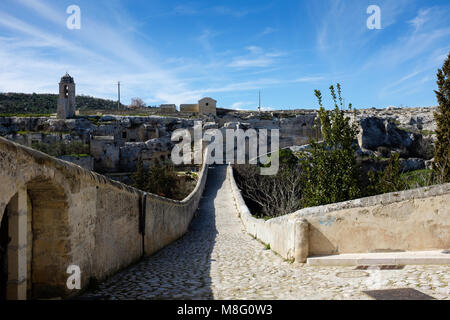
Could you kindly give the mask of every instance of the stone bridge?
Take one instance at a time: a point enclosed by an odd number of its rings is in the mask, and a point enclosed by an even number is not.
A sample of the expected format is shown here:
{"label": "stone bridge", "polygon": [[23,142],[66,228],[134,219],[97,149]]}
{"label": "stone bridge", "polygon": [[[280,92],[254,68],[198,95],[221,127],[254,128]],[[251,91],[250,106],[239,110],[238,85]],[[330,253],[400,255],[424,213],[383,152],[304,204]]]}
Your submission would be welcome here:
{"label": "stone bridge", "polygon": [[2,270],[1,277],[1,295],[11,299],[67,297],[74,293],[65,286],[68,277],[67,268],[72,265],[79,266],[82,274],[80,287],[85,288],[91,281],[103,279],[139,260],[143,256],[152,254],[182,236],[186,231],[199,203],[207,177],[208,166],[203,165],[196,188],[184,201],[176,201],[149,194],[125,185],[67,162],[53,158],[45,154],[0,138],[0,215],[1,227],[0,238]]}
{"label": "stone bridge", "polygon": [[[80,291],[67,289],[66,282],[69,276],[66,269],[72,264],[81,268],[81,288],[86,289],[89,284],[101,283],[96,290],[85,292],[83,296],[90,299],[328,299],[368,298],[362,291],[378,287],[395,288],[413,286],[436,298],[450,299],[449,282],[450,267],[445,265],[438,266],[408,265],[402,270],[385,271],[381,274],[351,278],[345,276],[355,274],[354,267],[323,267],[292,263],[288,256],[278,255],[269,249],[276,250],[290,244],[289,231],[280,236],[270,225],[284,223],[283,219],[271,221],[265,226],[246,217],[230,172],[226,166],[203,166],[195,189],[184,201],[175,201],[148,194],[33,150],[0,138],[0,245],[8,250],[2,252],[2,262],[6,262],[8,277],[2,279],[2,294],[9,299],[23,299],[68,297]],[[444,196],[435,200],[436,212],[447,222],[445,205],[450,185],[440,187]],[[337,243],[343,239],[338,233],[320,229],[320,234]],[[314,240],[318,233],[314,232],[308,241]],[[310,224],[314,226],[316,221],[311,218]],[[264,239],[264,244],[256,239]]]}

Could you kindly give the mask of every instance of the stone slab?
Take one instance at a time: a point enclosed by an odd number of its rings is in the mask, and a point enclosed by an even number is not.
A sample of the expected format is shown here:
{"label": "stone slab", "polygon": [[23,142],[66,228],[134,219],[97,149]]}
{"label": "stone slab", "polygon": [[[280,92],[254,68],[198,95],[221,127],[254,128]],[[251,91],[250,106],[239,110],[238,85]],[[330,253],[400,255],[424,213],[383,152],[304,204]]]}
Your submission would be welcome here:
{"label": "stone slab", "polygon": [[347,254],[310,257],[307,260],[307,264],[313,266],[348,266],[371,265],[450,265],[450,255],[443,250],[437,251],[428,251],[406,252],[373,253]]}

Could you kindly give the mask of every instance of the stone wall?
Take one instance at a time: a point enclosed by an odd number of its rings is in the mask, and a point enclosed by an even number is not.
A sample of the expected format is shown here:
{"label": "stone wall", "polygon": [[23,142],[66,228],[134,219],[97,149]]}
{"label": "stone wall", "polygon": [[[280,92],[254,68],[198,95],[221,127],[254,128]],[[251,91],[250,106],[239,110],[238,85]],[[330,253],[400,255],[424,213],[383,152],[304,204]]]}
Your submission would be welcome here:
{"label": "stone wall", "polygon": [[207,148],[204,157],[204,163],[199,174],[199,179],[195,188],[188,197],[181,201],[171,200],[152,194],[146,194],[145,237],[145,253],[148,255],[152,254],[179,238],[188,231],[189,225],[198,207],[206,182],[208,170],[208,161],[209,153]]}
{"label": "stone wall", "polygon": [[308,256],[349,253],[357,253],[405,251],[437,250],[450,248],[450,210],[447,206],[450,202],[450,184],[446,184],[380,195],[317,207],[306,208],[291,214],[266,221],[254,218],[250,213],[234,180],[232,168],[228,167],[228,175],[241,219],[247,232],[267,244],[276,252],[286,259],[294,259],[298,262],[304,262]]}
{"label": "stone wall", "polygon": [[198,104],[181,104],[180,107],[180,112],[183,113],[198,113],[199,111],[199,109]]}
{"label": "stone wall", "polygon": [[[13,241],[12,248],[20,248],[23,252],[16,253],[20,258],[14,268],[18,268],[17,282],[30,289],[29,294],[23,293],[15,295],[16,299],[61,297],[76,294],[77,290],[71,291],[66,288],[66,281],[69,276],[66,272],[68,265],[78,265],[81,270],[81,287],[86,287],[92,278],[101,280],[128,266],[146,254],[152,254],[183,235],[187,230],[192,217],[196,210],[205,184],[207,173],[207,164],[203,165],[195,190],[184,201],[175,201],[148,194],[72,164],[49,156],[45,154],[0,138],[0,222],[8,206],[8,215],[21,217],[13,221],[18,233],[27,235],[27,230],[33,233]],[[32,212],[27,216],[14,214],[14,212]],[[15,205],[10,205],[13,198]]]}
{"label": "stone wall", "polygon": [[198,112],[202,114],[211,114],[216,115],[216,107],[217,101],[211,98],[207,97],[198,101]]}
{"label": "stone wall", "polygon": [[434,186],[385,194],[323,206],[303,209],[293,214],[294,217],[306,219],[310,225],[309,238],[309,251],[310,255],[404,251],[419,251],[445,249],[450,249],[450,210],[448,206],[450,202],[450,184],[443,184]]}
{"label": "stone wall", "polygon": [[234,179],[232,166],[228,166],[227,177],[231,185],[232,192],[235,199],[239,215],[245,229],[249,234],[267,245],[285,259],[290,260],[302,260],[306,257],[302,257],[305,253],[304,247],[305,241],[304,237],[308,237],[307,229],[305,230],[307,226],[303,220],[292,215],[288,215],[268,220],[254,218],[248,208]]}
{"label": "stone wall", "polygon": [[58,157],[59,159],[73,163],[87,170],[92,171],[94,170],[94,158],[90,156],[76,156],[66,155],[68,156],[64,156]]}
{"label": "stone wall", "polygon": [[120,144],[116,142],[113,136],[92,136],[90,143],[90,155],[95,158],[94,165],[94,170],[101,172],[116,172],[119,170],[120,158]]}

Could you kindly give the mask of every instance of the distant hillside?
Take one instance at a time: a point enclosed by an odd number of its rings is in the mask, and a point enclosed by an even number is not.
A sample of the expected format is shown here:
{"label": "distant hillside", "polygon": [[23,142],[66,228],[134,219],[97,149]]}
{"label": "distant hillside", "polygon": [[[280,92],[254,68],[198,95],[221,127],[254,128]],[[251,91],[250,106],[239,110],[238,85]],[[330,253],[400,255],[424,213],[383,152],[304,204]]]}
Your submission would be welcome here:
{"label": "distant hillside", "polygon": [[[13,114],[43,114],[56,113],[58,95],[54,94],[38,94],[8,93],[0,93],[0,113]],[[76,101],[77,109],[84,110],[113,110],[117,109],[117,101],[102,99],[82,95],[76,97]]]}

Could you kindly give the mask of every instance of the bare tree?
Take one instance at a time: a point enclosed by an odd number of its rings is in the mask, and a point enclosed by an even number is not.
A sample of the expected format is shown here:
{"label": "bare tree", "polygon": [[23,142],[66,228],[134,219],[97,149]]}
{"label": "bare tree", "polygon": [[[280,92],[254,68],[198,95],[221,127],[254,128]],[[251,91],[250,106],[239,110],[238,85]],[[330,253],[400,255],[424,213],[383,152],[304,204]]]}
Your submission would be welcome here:
{"label": "bare tree", "polygon": [[130,108],[144,108],[146,106],[144,102],[141,98],[133,98],[131,101]]}
{"label": "bare tree", "polygon": [[259,174],[259,168],[254,165],[234,165],[237,183],[242,192],[244,197],[254,202],[262,211],[258,214],[267,217],[275,217],[291,213],[297,211],[302,207],[301,202],[302,195],[301,188],[303,175],[299,172],[300,168],[285,167],[281,167],[277,175],[273,176],[264,176]]}

